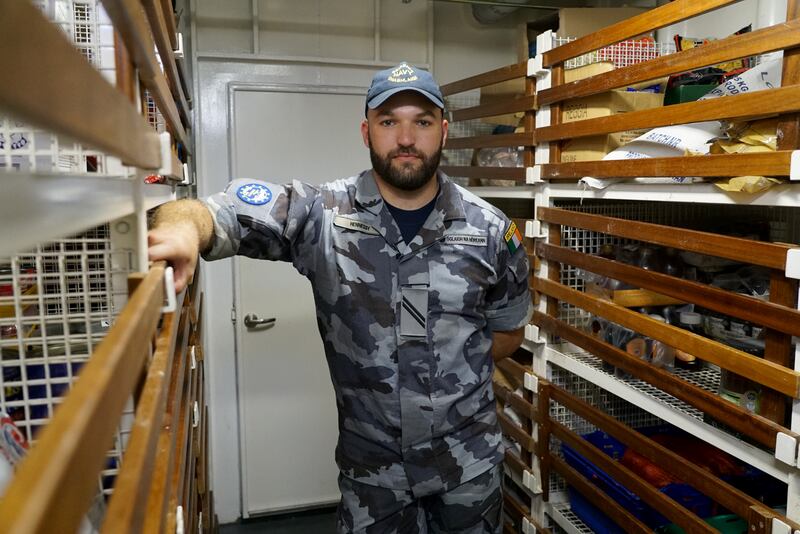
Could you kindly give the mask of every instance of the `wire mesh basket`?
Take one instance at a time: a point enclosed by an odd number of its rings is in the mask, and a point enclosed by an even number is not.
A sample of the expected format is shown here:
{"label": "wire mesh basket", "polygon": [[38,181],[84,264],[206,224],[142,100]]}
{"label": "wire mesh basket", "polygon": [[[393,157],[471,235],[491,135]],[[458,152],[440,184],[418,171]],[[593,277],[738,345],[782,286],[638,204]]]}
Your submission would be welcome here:
{"label": "wire mesh basket", "polygon": [[[45,426],[77,377],[81,368],[92,356],[94,349],[104,337],[126,300],[124,281],[132,270],[132,250],[112,248],[110,225],[103,225],[83,234],[38,246],[36,250],[0,259],[0,366],[2,373],[0,392],[0,408],[7,413],[30,442],[35,442],[40,429]],[[107,465],[101,476],[100,486],[104,493],[110,493],[133,420],[133,402],[129,401],[116,434],[113,447],[109,452]]]}
{"label": "wire mesh basket", "polygon": [[[76,143],[7,116],[0,115],[0,168],[8,171],[80,174],[84,173],[105,174],[114,174],[114,170],[120,167],[102,152],[88,149]],[[97,71],[112,84],[116,84],[116,70],[114,30],[109,18],[98,0],[39,0],[35,3],[51,22],[60,28],[73,44]]]}
{"label": "wire mesh basket", "polygon": [[[665,55],[676,53],[676,48],[673,42],[658,42],[650,38],[625,40],[566,61],[564,65],[565,69],[573,69],[600,62],[611,62],[615,68],[621,68],[647,61]],[[553,36],[553,47],[557,47],[576,40],[572,37],[559,37]]]}

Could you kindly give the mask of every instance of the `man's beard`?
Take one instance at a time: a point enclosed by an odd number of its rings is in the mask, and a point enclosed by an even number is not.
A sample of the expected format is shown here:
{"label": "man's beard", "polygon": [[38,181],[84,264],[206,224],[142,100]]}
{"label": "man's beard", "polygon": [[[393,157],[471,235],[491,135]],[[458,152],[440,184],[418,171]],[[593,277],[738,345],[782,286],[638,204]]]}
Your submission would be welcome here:
{"label": "man's beard", "polygon": [[[426,184],[434,175],[439,166],[442,150],[442,143],[433,154],[427,155],[413,148],[398,148],[389,152],[385,158],[373,150],[371,139],[369,139],[370,158],[374,170],[383,180],[395,188],[407,191],[413,191],[419,189]],[[419,157],[422,164],[420,166],[414,165],[405,165],[398,167],[391,165],[395,156],[407,154]]]}

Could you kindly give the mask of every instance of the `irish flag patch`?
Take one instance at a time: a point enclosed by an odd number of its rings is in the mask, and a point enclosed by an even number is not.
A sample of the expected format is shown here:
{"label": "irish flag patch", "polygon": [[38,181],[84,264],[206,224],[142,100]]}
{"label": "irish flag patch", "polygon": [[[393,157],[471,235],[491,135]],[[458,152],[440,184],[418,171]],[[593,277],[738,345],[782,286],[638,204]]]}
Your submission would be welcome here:
{"label": "irish flag patch", "polygon": [[508,247],[511,254],[514,254],[517,249],[522,245],[522,236],[519,230],[514,222],[512,221],[509,227],[504,236],[504,240],[506,241]]}

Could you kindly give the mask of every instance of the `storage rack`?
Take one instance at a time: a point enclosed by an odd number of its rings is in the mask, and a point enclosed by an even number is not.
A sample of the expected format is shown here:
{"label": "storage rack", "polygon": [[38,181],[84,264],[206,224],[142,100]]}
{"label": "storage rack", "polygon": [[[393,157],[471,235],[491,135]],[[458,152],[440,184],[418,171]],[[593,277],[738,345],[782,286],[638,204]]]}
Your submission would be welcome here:
{"label": "storage rack", "polygon": [[[527,248],[535,252],[531,280],[537,312],[526,330],[525,350],[500,363],[496,388],[502,431],[520,445],[506,452],[506,532],[590,531],[570,510],[562,491],[564,479],[626,531],[651,530],[559,457],[557,442],[567,442],[688,532],[709,532],[709,526],[661,494],[576,436],[586,431],[557,420],[562,409],[593,423],[746,520],[749,532],[795,532],[800,521],[798,462],[800,363],[793,340],[798,317],[798,246],[748,240],[709,232],[708,215],[730,217],[747,213],[770,214],[774,231],[768,240],[796,243],[798,187],[792,182],[800,178],[798,103],[800,5],[789,0],[786,23],[711,42],[698,48],[654,58],[567,84],[563,82],[566,63],[618,43],[736,2],[731,0],[675,1],[576,40],[556,46],[551,31],[538,36],[536,58],[443,86],[445,96],[527,75],[525,96],[451,115],[452,121],[524,111],[524,133],[448,140],[448,148],[522,146],[526,153],[524,168],[445,168],[452,175],[516,180],[520,187],[475,189],[480,196],[534,199],[536,208],[526,225]],[[561,144],[564,140],[629,130],[713,120],[738,120],[779,115],[779,150],[769,153],[561,163]],[[560,121],[563,102],[722,62],[783,51],[783,80],[780,88],[564,124]],[[597,400],[605,393],[624,398],[663,421],[679,427],[787,485],[785,514],[773,511],[638,434],[639,423],[605,417],[601,403],[587,405],[557,381],[565,373],[582,378],[594,387]],[[608,276],[668,298],[692,303],[766,328],[765,358],[760,359],[669,325],[663,325],[608,299],[585,292],[577,269]],[[770,268],[770,299],[766,302],[597,257],[599,244],[634,241],[675,248]],[[716,396],[717,373],[671,372],[656,368],[584,332],[582,323],[589,314],[604,317],[755,379],[764,386],[763,410],[759,416]],[[574,183],[584,176],[623,178],[684,176],[731,177],[744,175],[781,177],[788,181],[760,195],[725,194],[710,184],[668,185],[618,184],[602,191],[581,191]],[[688,219],[668,215],[693,211],[687,202],[702,203]],[[623,377],[609,369],[611,365],[626,373]]]}
{"label": "storage rack", "polygon": [[[147,269],[146,211],[177,196],[191,195],[190,140],[191,115],[185,75],[177,67],[182,49],[170,0],[96,0],[2,0],[0,23],[1,68],[15,77],[0,89],[0,120],[2,180],[5,197],[0,223],[6,229],[0,253],[10,270],[0,273],[2,315],[0,326],[12,334],[1,339],[3,379],[0,403],[14,418],[32,445],[0,501],[0,532],[73,532],[88,515],[102,532],[214,531],[213,494],[208,486],[208,429],[201,340],[202,297],[195,284],[176,298],[170,287],[171,271],[159,263]],[[143,184],[148,175],[160,175],[166,184]],[[97,478],[101,480],[102,498],[97,498]]]}

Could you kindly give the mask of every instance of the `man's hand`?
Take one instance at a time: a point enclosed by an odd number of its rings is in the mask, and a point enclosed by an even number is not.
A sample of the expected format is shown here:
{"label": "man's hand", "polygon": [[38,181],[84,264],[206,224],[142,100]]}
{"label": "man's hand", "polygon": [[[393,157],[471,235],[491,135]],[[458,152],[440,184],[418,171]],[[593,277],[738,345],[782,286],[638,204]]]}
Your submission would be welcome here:
{"label": "man's hand", "polygon": [[182,291],[191,281],[197,264],[199,253],[209,248],[213,237],[213,221],[210,213],[202,202],[195,200],[180,200],[163,204],[156,213],[153,228],[148,234],[148,253],[150,261],[165,260],[173,267],[176,293]]}
{"label": "man's hand", "polygon": [[176,224],[163,225],[153,230],[148,233],[148,256],[151,261],[166,260],[174,269],[175,290],[178,294],[190,283],[196,268],[199,252],[199,240],[197,231],[191,223],[180,223]]}
{"label": "man's hand", "polygon": [[524,327],[516,330],[508,331],[492,331],[493,338],[492,353],[492,357],[495,362],[507,357],[514,353],[520,347],[524,337]]}

